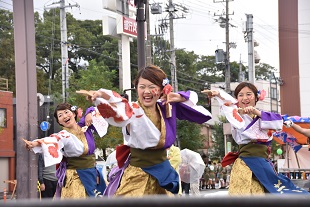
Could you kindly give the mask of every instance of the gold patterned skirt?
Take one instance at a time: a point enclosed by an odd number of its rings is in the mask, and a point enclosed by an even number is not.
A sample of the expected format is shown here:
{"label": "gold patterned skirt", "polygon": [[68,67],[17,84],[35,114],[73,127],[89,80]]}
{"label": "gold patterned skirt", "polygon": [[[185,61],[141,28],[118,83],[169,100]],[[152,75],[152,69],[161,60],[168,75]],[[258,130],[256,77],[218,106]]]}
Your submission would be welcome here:
{"label": "gold patterned skirt", "polygon": [[87,198],[88,197],[85,189],[83,184],[82,183],[76,170],[74,169],[67,169],[66,172],[66,178],[65,185],[62,189],[61,195],[61,199],[68,199],[68,198],[72,199],[76,199]]}
{"label": "gold patterned skirt", "polygon": [[256,195],[265,194],[264,188],[256,178],[250,169],[242,159],[238,158],[237,158],[234,163],[232,169],[230,177],[229,191],[229,195],[251,195],[255,194]]}
{"label": "gold patterned skirt", "polygon": [[141,197],[147,195],[169,195],[173,196],[174,195],[170,192],[161,187],[160,186],[158,182],[154,177],[147,173],[142,170],[141,168],[130,165],[125,169],[125,170],[122,177],[119,188],[117,190],[115,194],[116,196]]}

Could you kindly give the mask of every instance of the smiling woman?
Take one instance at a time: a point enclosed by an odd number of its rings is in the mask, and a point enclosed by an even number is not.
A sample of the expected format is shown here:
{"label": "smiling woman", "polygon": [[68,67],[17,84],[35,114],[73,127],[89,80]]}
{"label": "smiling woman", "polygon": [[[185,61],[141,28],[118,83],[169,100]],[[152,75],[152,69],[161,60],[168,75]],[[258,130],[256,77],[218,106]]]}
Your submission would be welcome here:
{"label": "smiling woman", "polygon": [[[62,126],[64,130],[44,138],[32,141],[32,142],[25,140],[27,149],[32,149],[36,153],[43,153],[44,161],[46,167],[55,164],[59,164],[56,174],[58,181],[55,198],[79,198],[94,197],[103,194],[106,186],[102,176],[96,168],[95,157],[94,153],[95,147],[94,136],[93,138],[92,130],[98,131],[91,123],[94,115],[98,116],[94,107],[87,108],[85,115],[77,122],[78,111],[76,106],[66,103],[61,103],[55,108],[54,116],[58,124]],[[107,127],[106,125],[101,127]]]}
{"label": "smiling woman", "polygon": [[[255,108],[257,101],[262,100],[261,96],[263,93],[259,91],[252,83],[246,82],[242,82],[235,89],[234,94],[237,100],[236,100],[224,91],[208,91],[208,95],[215,98],[220,102],[221,108],[230,107],[228,108],[239,109],[239,114],[235,110],[235,114],[242,120],[243,124],[238,124],[231,121],[232,119],[227,118],[231,124],[232,137],[239,146],[239,151],[235,153],[229,152],[224,158],[222,162],[223,167],[233,163],[229,188],[229,195],[243,195],[271,193],[277,194],[288,193],[301,193],[308,194],[307,191],[296,186],[286,177],[281,174],[277,174],[270,160],[270,145],[273,138],[270,133],[270,131],[277,131],[282,129],[283,123],[282,116],[276,113],[263,111]],[[225,103],[231,103],[226,107]],[[224,113],[227,117],[229,115]]]}
{"label": "smiling woman", "polygon": [[[120,146],[116,148],[116,155],[118,166],[112,169],[110,173],[110,182],[105,193],[108,196],[137,196],[161,194],[168,195],[177,194],[179,191],[179,175],[169,162],[166,149],[170,148],[176,139],[176,118],[202,124],[212,118],[210,112],[201,106],[197,106],[198,98],[197,94],[192,91],[185,91],[171,92],[171,87],[168,83],[167,77],[163,70],[154,65],[150,65],[140,70],[134,81],[134,85],[137,90],[138,96],[137,102],[130,102],[113,91],[105,89],[101,89],[93,93],[91,99],[95,104],[104,118],[112,125],[122,127],[124,138],[124,145]],[[171,113],[167,113],[167,104],[171,105]],[[104,110],[109,106],[109,111]],[[115,111],[112,114],[110,110]]]}

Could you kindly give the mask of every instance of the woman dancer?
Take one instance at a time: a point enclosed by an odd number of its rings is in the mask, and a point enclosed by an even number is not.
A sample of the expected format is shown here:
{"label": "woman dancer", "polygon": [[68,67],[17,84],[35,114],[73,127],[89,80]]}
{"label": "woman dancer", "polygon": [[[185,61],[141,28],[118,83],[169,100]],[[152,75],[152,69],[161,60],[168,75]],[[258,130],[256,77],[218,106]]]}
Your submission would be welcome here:
{"label": "woman dancer", "polygon": [[231,173],[229,188],[229,194],[234,195],[245,195],[271,193],[309,193],[306,191],[296,186],[286,177],[275,172],[269,159],[270,149],[270,144],[273,137],[271,130],[281,130],[283,125],[283,121],[280,114],[259,110],[256,106],[257,101],[262,100],[262,95],[253,84],[246,82],[241,82],[234,91],[235,99],[223,91],[203,91],[203,93],[207,93],[209,97],[215,97],[221,105],[221,109],[232,126],[232,135],[235,142],[239,145],[239,149],[238,153],[230,153],[224,157],[222,163],[223,167],[234,162]]}
{"label": "woman dancer", "polygon": [[211,114],[204,108],[196,105],[198,98],[196,93],[192,91],[171,92],[172,87],[168,83],[167,77],[163,70],[155,66],[151,65],[139,71],[138,75],[134,81],[134,85],[138,94],[138,101],[130,103],[127,99],[123,98],[118,94],[109,90],[101,89],[93,93],[91,98],[97,106],[101,114],[109,123],[109,124],[122,127],[124,138],[124,145],[117,148],[116,154],[118,161],[119,169],[112,170],[110,174],[112,180],[107,188],[106,195],[139,196],[157,194],[177,194],[179,190],[179,175],[173,168],[167,158],[166,149],[172,146],[176,139],[176,118],[186,120],[198,123],[203,123],[211,119]]}
{"label": "woman dancer", "polygon": [[63,126],[63,130],[58,133],[53,134],[47,137],[31,141],[24,140],[28,149],[32,149],[36,153],[43,153],[46,167],[58,163],[60,163],[59,167],[56,173],[58,180],[55,198],[78,198],[95,197],[103,194],[106,186],[102,176],[95,167],[95,156],[94,152],[95,148],[95,144],[92,130],[97,130],[92,124],[92,117],[95,116],[95,108],[91,107],[87,109],[85,114],[78,123],[76,122],[77,118],[77,107],[66,103],[62,103],[57,106],[54,113],[54,116],[59,125]]}

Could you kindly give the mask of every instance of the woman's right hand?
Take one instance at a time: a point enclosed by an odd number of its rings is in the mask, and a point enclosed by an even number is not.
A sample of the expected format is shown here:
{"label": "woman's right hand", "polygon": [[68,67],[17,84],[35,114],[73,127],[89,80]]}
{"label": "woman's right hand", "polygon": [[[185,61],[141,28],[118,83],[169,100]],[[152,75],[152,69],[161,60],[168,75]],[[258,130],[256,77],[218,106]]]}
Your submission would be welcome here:
{"label": "woman's right hand", "polygon": [[215,90],[205,90],[201,91],[201,93],[206,94],[209,98],[213,98],[214,97],[219,96],[220,92],[219,94],[219,91]]}
{"label": "woman's right hand", "polygon": [[98,90],[99,91],[94,91],[91,98],[91,101],[95,101],[97,97],[98,98],[102,98],[106,100],[109,100],[110,98],[110,96],[106,93],[102,91]]}
{"label": "woman's right hand", "polygon": [[31,149],[35,147],[40,145],[41,144],[37,141],[29,141],[24,139],[22,140],[26,143],[25,144],[26,149],[30,151]]}

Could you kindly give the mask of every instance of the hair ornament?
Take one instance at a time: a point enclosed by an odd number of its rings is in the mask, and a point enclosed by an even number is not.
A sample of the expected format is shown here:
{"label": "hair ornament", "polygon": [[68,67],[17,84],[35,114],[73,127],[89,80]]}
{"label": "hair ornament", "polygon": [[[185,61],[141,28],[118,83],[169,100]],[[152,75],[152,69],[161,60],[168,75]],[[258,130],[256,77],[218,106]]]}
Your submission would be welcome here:
{"label": "hair ornament", "polygon": [[266,95],[266,92],[263,88],[262,90],[258,90],[257,94],[258,100],[263,101]]}
{"label": "hair ornament", "polygon": [[71,109],[71,111],[76,111],[77,110],[77,106],[72,106]]}
{"label": "hair ornament", "polygon": [[162,85],[165,86],[168,84],[169,84],[169,80],[170,79],[167,78],[163,79]]}

